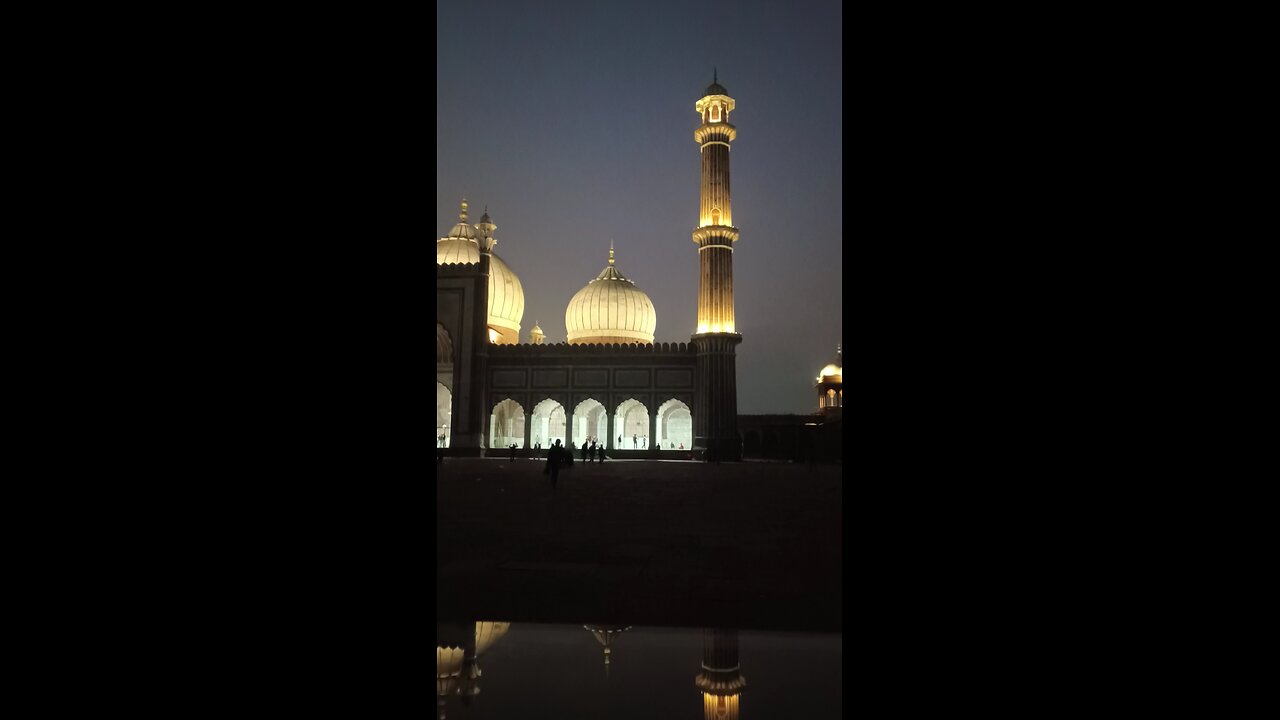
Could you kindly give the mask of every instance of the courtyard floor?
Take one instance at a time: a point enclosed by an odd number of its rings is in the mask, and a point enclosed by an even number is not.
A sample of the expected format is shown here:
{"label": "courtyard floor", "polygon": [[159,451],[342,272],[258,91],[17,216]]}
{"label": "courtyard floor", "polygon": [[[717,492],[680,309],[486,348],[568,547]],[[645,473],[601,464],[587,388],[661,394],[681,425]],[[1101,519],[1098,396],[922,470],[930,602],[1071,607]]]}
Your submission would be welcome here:
{"label": "courtyard floor", "polygon": [[841,468],[753,462],[718,465],[679,461],[621,460],[589,465],[578,462],[562,473],[554,490],[539,460],[451,458],[436,466],[437,518],[437,620],[497,619],[513,622],[621,624],[833,632],[841,632]]}

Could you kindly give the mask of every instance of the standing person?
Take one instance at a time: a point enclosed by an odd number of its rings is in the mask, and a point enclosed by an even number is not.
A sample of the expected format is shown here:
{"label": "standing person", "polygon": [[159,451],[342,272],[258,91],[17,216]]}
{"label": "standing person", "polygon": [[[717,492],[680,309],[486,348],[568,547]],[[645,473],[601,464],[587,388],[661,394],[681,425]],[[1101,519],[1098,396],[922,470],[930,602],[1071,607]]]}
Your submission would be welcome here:
{"label": "standing person", "polygon": [[617,442],[620,447],[622,442],[622,437],[620,434],[617,439]]}
{"label": "standing person", "polygon": [[587,463],[589,455],[593,452],[591,448],[592,446],[588,439],[584,440],[584,444],[581,448],[581,460]]}
{"label": "standing person", "polygon": [[509,448],[510,450],[510,461],[514,461],[515,459],[517,445],[513,443]]}
{"label": "standing person", "polygon": [[555,444],[549,449],[546,468],[544,470],[544,474],[551,474],[551,482],[553,490],[555,490],[560,468],[561,458],[561,451],[559,440],[556,440]]}
{"label": "standing person", "polygon": [[636,434],[633,434],[633,449],[639,448],[638,447],[638,438]]}

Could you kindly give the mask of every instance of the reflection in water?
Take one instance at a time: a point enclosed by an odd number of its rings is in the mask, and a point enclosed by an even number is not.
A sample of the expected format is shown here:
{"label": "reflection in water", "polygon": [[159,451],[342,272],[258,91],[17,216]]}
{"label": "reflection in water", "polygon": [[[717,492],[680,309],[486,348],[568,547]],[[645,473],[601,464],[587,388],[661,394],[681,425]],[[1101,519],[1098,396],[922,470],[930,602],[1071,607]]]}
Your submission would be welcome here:
{"label": "reflection in water", "polygon": [[738,656],[738,634],[736,630],[708,629],[704,631],[702,671],[695,679],[695,686],[702,691],[705,720],[740,720],[740,695],[746,684],[745,679],[741,674]]}
{"label": "reflection in water", "polygon": [[608,676],[611,652],[611,645],[615,637],[632,628],[628,626],[593,626],[583,625],[584,629],[590,631],[597,641],[603,646],[605,675]]}
{"label": "reflection in water", "polygon": [[478,661],[493,644],[504,635],[510,627],[510,622],[477,622],[473,624],[457,624],[437,625],[437,707],[439,720],[446,720],[446,697],[459,695],[464,706],[469,706],[472,698],[480,693],[480,679],[482,675]]}
{"label": "reflection in water", "polygon": [[[577,718],[693,718],[700,712],[704,720],[742,720],[742,698],[747,686],[740,662],[740,644],[746,646],[753,675],[750,717],[841,717],[840,635],[746,632],[730,629],[633,628],[625,625],[523,625],[510,638],[511,623],[488,621],[437,625],[437,718],[478,720],[545,716],[529,714],[529,708],[551,711],[558,720]],[[613,650],[620,641],[625,653],[609,681]],[[488,677],[481,672],[481,657],[491,672]],[[817,658],[818,671],[806,663]],[[605,672],[600,675],[601,653]]]}

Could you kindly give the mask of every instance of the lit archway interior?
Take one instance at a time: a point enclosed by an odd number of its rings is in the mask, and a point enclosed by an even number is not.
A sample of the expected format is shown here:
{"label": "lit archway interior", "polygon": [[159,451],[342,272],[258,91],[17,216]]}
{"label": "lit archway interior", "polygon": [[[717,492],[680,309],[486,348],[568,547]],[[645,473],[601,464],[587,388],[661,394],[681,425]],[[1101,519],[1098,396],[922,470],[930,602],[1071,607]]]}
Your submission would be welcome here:
{"label": "lit archway interior", "polygon": [[[625,401],[619,405],[615,417],[614,424],[615,432],[610,444],[614,447],[628,450],[648,448],[649,424],[649,414],[646,407],[636,399],[632,398]],[[623,439],[618,446],[618,435]]]}
{"label": "lit archway interior", "polygon": [[674,398],[664,403],[659,409],[657,421],[657,434],[661,440],[663,449],[691,449],[693,445],[693,426],[690,408],[684,403]]}
{"label": "lit archway interior", "polygon": [[437,398],[435,432],[437,447],[448,447],[451,435],[451,407],[452,395],[448,388],[441,383],[437,381]]}
{"label": "lit archway interior", "polygon": [[601,403],[593,399],[587,399],[578,404],[574,410],[573,419],[572,438],[576,447],[582,447],[585,441],[594,437],[603,443],[608,433],[606,410]]}
{"label": "lit archway interior", "polygon": [[541,447],[546,448],[551,447],[557,439],[563,446],[567,446],[566,427],[566,413],[562,405],[550,399],[546,399],[535,406],[532,414],[531,443],[536,444],[541,443]]}
{"label": "lit archway interior", "polygon": [[524,447],[525,414],[523,408],[512,399],[506,398],[495,406],[491,415],[490,440],[489,447],[495,449],[506,448],[513,444],[519,447]]}

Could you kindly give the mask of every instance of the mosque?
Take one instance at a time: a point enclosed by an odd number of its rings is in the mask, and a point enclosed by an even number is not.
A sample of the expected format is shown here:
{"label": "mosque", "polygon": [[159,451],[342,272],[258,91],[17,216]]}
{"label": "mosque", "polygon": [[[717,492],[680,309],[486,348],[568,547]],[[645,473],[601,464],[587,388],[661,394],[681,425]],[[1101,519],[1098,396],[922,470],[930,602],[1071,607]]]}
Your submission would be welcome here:
{"label": "mosque", "polygon": [[[567,343],[545,344],[545,333],[536,321],[524,343],[519,340],[524,312],[524,291],[518,276],[495,252],[497,228],[486,210],[477,224],[469,224],[468,203],[463,199],[458,223],[437,242],[437,445],[452,455],[482,455],[493,449],[548,447],[558,440],[565,447],[578,447],[593,437],[608,447],[610,458],[672,453],[696,459],[739,460],[752,435],[740,432],[737,410],[736,349],[742,340],[734,321],[733,252],[740,233],[733,220],[730,186],[730,145],[736,138],[736,128],[727,121],[737,103],[716,80],[693,105],[701,120],[693,134],[701,156],[699,223],[692,233],[699,269],[696,330],[688,342],[655,342],[656,314],[649,296],[619,268],[611,245],[607,265],[569,300],[565,313]],[[838,365],[830,365],[819,374],[820,407],[828,423],[843,400]],[[743,416],[748,418],[780,418],[786,427],[810,427],[811,416]]]}

